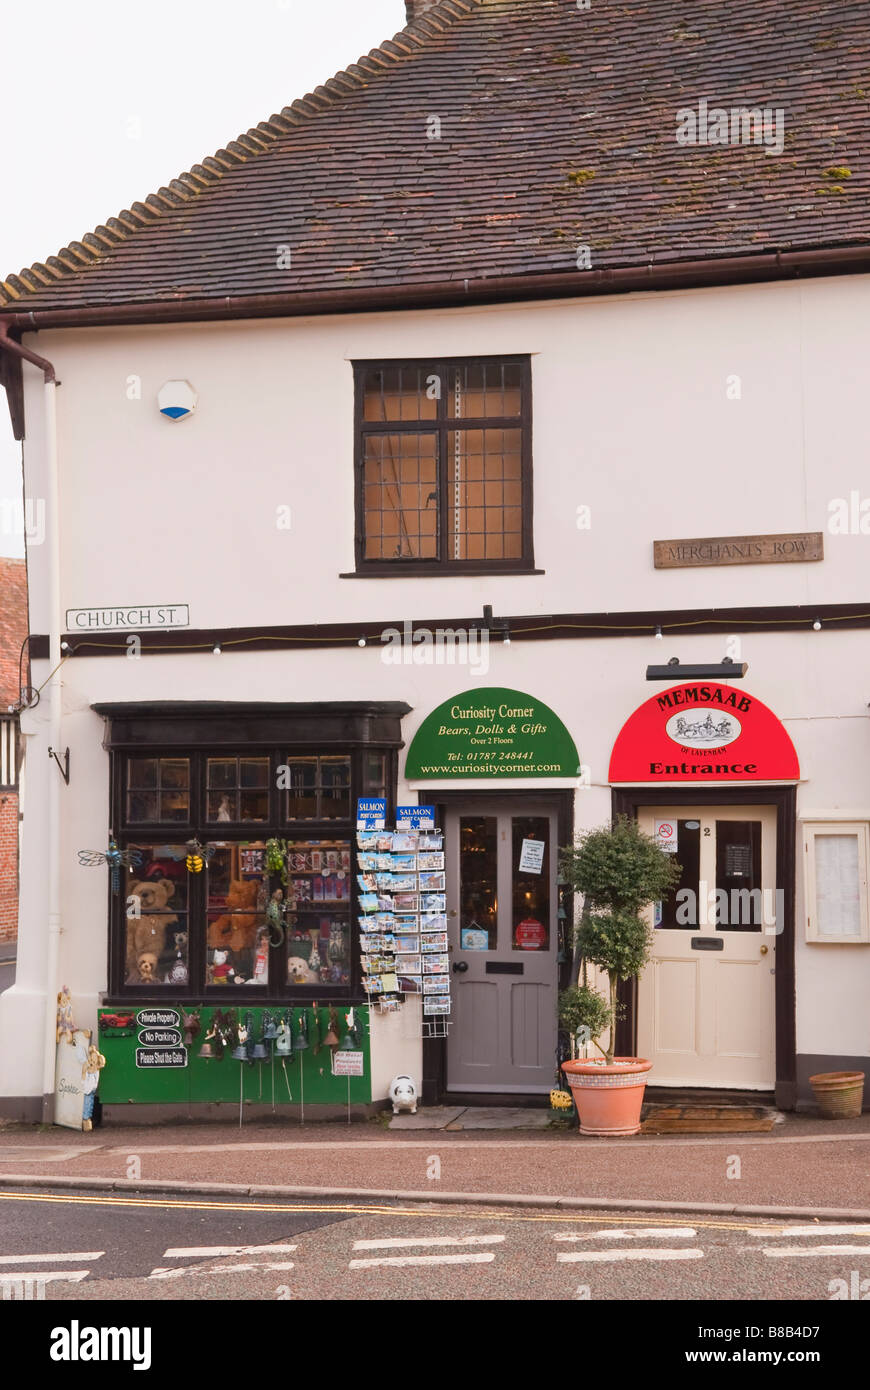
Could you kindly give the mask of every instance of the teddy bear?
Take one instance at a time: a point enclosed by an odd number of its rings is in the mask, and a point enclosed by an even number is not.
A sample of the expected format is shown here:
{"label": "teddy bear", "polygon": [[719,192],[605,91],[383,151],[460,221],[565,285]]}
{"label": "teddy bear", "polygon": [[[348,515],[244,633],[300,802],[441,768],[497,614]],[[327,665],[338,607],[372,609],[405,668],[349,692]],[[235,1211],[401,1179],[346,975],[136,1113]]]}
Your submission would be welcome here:
{"label": "teddy bear", "polygon": [[134,916],[128,911],[126,926],[127,939],[126,952],[127,983],[135,983],[138,970],[138,958],[143,951],[153,952],[158,959],[165,951],[167,930],[178,922],[177,916],[166,910],[175,893],[175,884],[168,878],[132,882],[128,891],[128,898],[138,899],[138,915]]}
{"label": "teddy bear", "polygon": [[209,922],[207,944],[213,950],[218,949],[232,951],[242,977],[249,975],[253,968],[254,949],[258,928],[263,922],[263,914],[250,909],[256,909],[259,889],[258,880],[232,880],[229,885],[226,898],[227,912]]}
{"label": "teddy bear", "polygon": [[155,951],[144,950],[139,953],[136,965],[136,979],[127,982],[148,985],[158,983],[157,970],[158,957]]}

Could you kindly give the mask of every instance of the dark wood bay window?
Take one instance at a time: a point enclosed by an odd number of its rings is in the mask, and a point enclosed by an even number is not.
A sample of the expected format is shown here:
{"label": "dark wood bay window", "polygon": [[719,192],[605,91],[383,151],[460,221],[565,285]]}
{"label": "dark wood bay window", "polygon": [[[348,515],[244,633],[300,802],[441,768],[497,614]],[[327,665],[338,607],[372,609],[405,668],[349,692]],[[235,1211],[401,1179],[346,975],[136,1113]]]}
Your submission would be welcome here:
{"label": "dark wood bay window", "polygon": [[531,377],[529,357],[516,357],[355,363],[356,429],[356,574],[506,573],[533,569],[531,451]]}
{"label": "dark wood bay window", "polygon": [[385,796],[394,806],[401,717],[410,707],[399,703],[342,702],[317,705],[165,704],[94,705],[107,720],[112,766],[112,832],[120,847],[132,854],[118,893],[110,893],[109,976],[112,996],[249,1003],[277,1000],[360,1001],[353,811],[358,797]]}

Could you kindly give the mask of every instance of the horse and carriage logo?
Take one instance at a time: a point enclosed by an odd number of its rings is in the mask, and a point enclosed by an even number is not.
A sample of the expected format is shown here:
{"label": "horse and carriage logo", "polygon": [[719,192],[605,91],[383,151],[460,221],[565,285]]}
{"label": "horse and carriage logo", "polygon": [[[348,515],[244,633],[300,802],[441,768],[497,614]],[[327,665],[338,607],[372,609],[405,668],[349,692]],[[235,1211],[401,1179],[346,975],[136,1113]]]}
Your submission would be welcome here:
{"label": "horse and carriage logo", "polygon": [[708,709],[705,717],[687,717],[682,714],[672,716],[665,726],[668,737],[674,742],[685,746],[698,748],[723,747],[733,742],[741,734],[741,726],[736,717],[723,715],[717,721]]}

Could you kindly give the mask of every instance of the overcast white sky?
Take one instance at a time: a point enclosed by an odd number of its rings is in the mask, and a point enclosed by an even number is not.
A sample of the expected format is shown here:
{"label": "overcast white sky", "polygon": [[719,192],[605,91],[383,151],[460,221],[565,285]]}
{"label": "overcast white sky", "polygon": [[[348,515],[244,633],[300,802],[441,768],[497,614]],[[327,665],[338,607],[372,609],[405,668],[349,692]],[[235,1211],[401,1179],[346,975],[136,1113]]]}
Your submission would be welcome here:
{"label": "overcast white sky", "polygon": [[[9,0],[3,15],[5,137],[0,252],[1,277],[48,256],[151,192],[309,90],[404,26],[404,0],[148,0],[148,4],[95,8],[71,6],[67,0]],[[21,497],[20,447],[12,438],[5,395],[0,387],[0,499]],[[23,538],[4,534],[0,524],[0,555],[24,555]]]}

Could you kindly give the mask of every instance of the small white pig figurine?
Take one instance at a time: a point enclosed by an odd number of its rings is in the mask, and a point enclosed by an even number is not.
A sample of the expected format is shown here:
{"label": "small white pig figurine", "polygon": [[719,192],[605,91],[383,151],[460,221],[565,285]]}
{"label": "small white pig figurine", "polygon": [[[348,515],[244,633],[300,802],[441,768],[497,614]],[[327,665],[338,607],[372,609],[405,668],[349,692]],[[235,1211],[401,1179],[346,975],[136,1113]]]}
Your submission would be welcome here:
{"label": "small white pig figurine", "polygon": [[389,1094],[392,1104],[394,1116],[404,1110],[416,1115],[417,1109],[417,1093],[416,1084],[409,1075],[398,1075],[392,1080],[389,1090]]}

